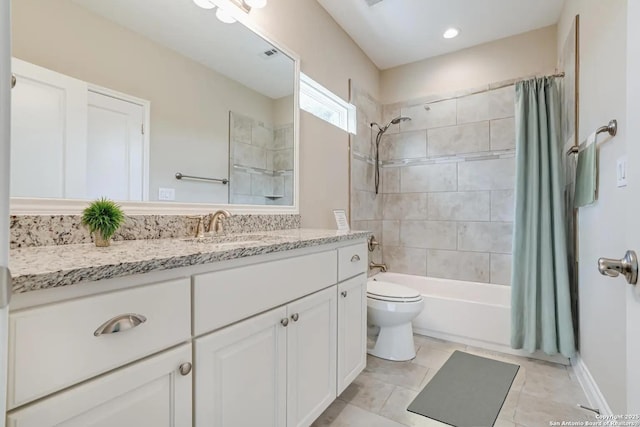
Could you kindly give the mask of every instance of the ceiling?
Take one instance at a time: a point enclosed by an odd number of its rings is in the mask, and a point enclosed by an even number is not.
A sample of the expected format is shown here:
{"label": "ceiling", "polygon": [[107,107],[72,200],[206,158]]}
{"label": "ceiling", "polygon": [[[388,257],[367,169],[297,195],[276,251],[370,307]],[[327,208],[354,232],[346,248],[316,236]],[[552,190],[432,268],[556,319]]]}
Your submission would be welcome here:
{"label": "ceiling", "polygon": [[270,98],[276,99],[293,94],[294,88],[294,61],[279,50],[275,55],[267,56],[263,53],[274,48],[273,46],[240,23],[226,24],[219,21],[215,16],[215,11],[202,9],[189,0],[178,1],[174,0],[71,0],[94,12],[159,44],[175,51]]}
{"label": "ceiling", "polygon": [[[551,25],[558,21],[565,0],[317,0],[381,70],[405,64]],[[444,39],[442,35],[448,27],[460,28],[460,35],[453,39]]]}

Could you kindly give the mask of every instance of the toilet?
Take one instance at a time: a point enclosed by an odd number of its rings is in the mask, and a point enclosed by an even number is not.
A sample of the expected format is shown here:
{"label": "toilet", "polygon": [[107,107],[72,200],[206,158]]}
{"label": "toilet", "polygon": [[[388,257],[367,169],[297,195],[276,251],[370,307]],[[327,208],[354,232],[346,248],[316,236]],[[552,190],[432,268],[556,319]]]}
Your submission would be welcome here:
{"label": "toilet", "polygon": [[379,281],[374,278],[367,281],[367,318],[369,327],[373,326],[380,329],[374,344],[369,346],[367,352],[372,355],[383,359],[395,361],[406,361],[415,358],[415,351],[411,321],[423,310],[424,302],[419,292],[408,287],[385,281]]}

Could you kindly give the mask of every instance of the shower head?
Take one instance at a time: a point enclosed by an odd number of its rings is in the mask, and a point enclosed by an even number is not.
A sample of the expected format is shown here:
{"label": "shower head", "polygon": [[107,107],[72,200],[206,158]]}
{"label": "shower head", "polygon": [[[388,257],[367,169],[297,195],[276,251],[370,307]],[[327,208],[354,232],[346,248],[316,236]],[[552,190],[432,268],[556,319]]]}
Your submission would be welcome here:
{"label": "shower head", "polygon": [[393,119],[383,127],[376,123],[375,122],[370,124],[371,127],[376,126],[379,130],[379,134],[382,134],[387,131],[387,130],[391,125],[395,125],[405,121],[409,121],[412,119],[409,117],[399,116]]}

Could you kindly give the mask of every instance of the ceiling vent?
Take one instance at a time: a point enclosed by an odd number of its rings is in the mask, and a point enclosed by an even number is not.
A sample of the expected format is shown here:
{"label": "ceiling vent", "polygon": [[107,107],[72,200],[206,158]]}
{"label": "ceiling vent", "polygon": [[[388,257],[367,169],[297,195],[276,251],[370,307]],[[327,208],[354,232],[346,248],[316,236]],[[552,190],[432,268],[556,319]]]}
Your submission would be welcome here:
{"label": "ceiling vent", "polygon": [[382,2],[384,0],[365,0],[366,2],[370,7],[373,6],[378,3]]}
{"label": "ceiling vent", "polygon": [[277,49],[273,48],[271,49],[269,49],[261,53],[261,56],[265,59],[269,59],[274,57],[278,55],[279,51]]}

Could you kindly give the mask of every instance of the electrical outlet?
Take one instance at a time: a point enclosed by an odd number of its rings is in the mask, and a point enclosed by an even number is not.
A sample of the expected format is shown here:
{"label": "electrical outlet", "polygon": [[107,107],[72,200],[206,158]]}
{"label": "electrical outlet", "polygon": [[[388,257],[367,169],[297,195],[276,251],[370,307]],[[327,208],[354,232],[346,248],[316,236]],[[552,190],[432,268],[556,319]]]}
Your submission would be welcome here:
{"label": "electrical outlet", "polygon": [[622,157],[618,158],[617,162],[616,171],[616,177],[617,187],[627,187],[627,156]]}
{"label": "electrical outlet", "polygon": [[174,201],[175,199],[175,189],[173,188],[159,188],[158,195],[158,199],[161,201]]}

